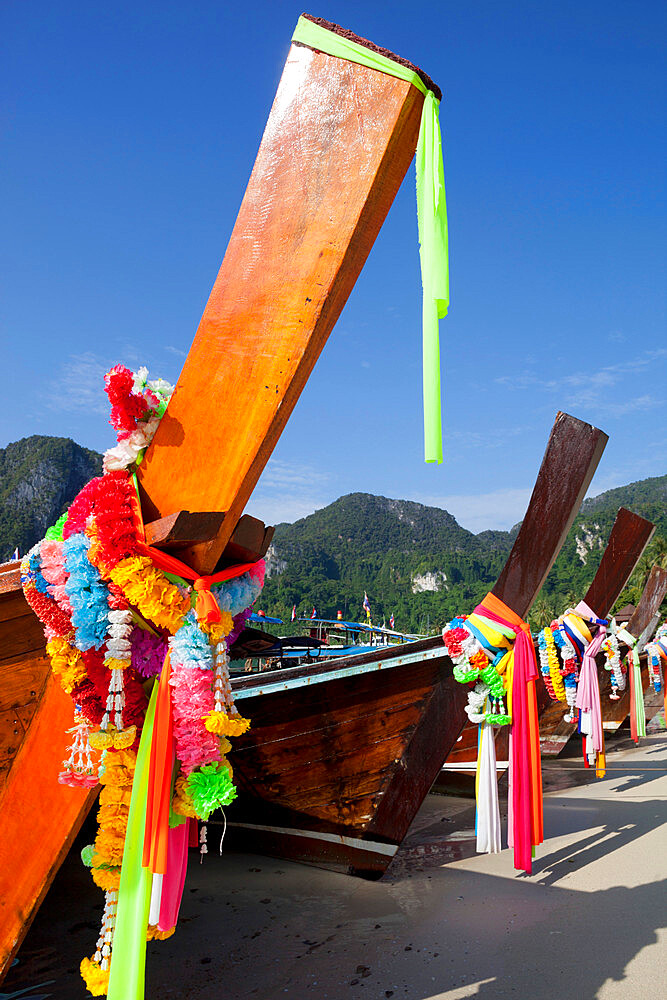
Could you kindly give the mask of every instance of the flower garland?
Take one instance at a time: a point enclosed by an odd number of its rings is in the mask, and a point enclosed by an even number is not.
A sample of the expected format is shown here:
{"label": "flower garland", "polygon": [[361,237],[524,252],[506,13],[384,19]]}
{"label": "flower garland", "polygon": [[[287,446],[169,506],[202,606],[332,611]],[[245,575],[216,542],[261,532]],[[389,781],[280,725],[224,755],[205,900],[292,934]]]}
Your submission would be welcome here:
{"label": "flower garland", "polygon": [[510,608],[490,592],[471,615],[456,617],[443,628],[443,640],[454,666],[453,673],[456,680],[469,686],[466,712],[470,721],[480,726],[476,784],[477,815],[476,826],[478,852],[496,853],[501,849],[500,824],[495,747],[491,726],[511,725],[510,769],[509,844],[514,847],[514,867],[531,873],[533,847],[543,841],[542,793],[535,684],[538,673],[529,626]]}
{"label": "flower garland", "polygon": [[[478,638],[466,627],[467,615],[453,619],[443,628],[442,637],[454,666],[453,674],[456,680],[465,684],[476,682],[474,687],[468,692],[468,703],[465,709],[471,723],[476,724],[484,722],[491,725],[510,725],[511,719],[504,706],[505,684],[502,674],[497,668],[503,657],[494,656],[491,660]],[[488,711],[481,711],[489,698],[492,708]]]}
{"label": "flower garland", "polygon": [[577,662],[577,651],[561,620],[555,621],[551,625],[554,642],[561,656],[562,664],[560,671],[563,687],[563,697],[558,699],[567,702],[569,710],[563,720],[569,723],[576,722],[576,698],[578,677]]}
{"label": "flower garland", "polygon": [[664,690],[663,669],[663,660],[667,660],[667,621],[656,630],[655,636],[644,646],[644,651],[647,655],[651,683],[655,692],[659,693]]}
{"label": "flower garland", "polygon": [[[21,569],[25,597],[43,625],[53,672],[75,704],[74,736],[58,780],[87,788],[101,782],[97,838],[82,854],[95,882],[105,893],[104,914],[95,953],[81,963],[81,973],[92,996],[107,993],[112,958],[120,879],[139,741],[148,704],[143,684],[159,677],[168,651],[170,664],[171,714],[176,761],[170,810],[181,817],[207,819],[213,810],[232,801],[236,794],[229,760],[230,738],[244,733],[251,724],[238,713],[230,688],[228,648],[242,629],[265,580],[262,560],[234,579],[210,582],[205,614],[200,606],[202,580],[190,582],[161,570],[156,553],[146,546],[132,467],[139,464],[165,410],[173,389],[164,380],[149,381],[146,368],[134,373],[119,364],[104,377],[111,405],[111,422],[118,432],[118,444],[104,455],[104,475],[91,480],[80,492],[68,510],[23,559]],[[151,926],[147,937],[166,938],[174,929]],[[93,760],[96,750],[102,754],[99,763]]]}
{"label": "flower garland", "polygon": [[552,700],[566,702],[565,687],[559,664],[554,628],[558,625],[554,621],[551,627],[545,627],[538,635],[538,646],[541,671],[545,685]]}
{"label": "flower garland", "polygon": [[619,700],[620,694],[626,687],[627,670],[621,662],[620,647],[618,636],[619,627],[613,618],[608,633],[602,647],[605,658],[604,668],[610,672],[611,691],[609,695],[610,700]]}

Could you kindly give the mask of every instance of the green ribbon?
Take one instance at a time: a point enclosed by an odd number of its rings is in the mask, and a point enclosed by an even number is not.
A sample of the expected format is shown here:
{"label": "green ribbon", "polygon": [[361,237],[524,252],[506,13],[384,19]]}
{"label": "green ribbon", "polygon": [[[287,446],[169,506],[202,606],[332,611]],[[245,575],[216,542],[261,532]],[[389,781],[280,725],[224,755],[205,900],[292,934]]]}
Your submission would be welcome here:
{"label": "green ribbon", "polygon": [[626,628],[620,628],[616,635],[629,646],[628,658],[630,662],[631,674],[629,681],[634,688],[635,718],[638,737],[646,737],[646,722],[643,687],[642,683],[640,657],[637,640]]}
{"label": "green ribbon", "polygon": [[441,135],[439,121],[439,102],[417,74],[398,63],[334,33],[302,16],[298,22],[292,40],[333,56],[347,60],[409,82],[425,95],[416,154],[417,209],[423,294],[423,367],[424,429],[425,462],[442,462],[442,432],[440,374],[439,320],[447,315],[449,299],[448,234]]}
{"label": "green ribbon", "polygon": [[637,732],[638,737],[646,737],[646,723],[643,688],[641,673],[640,656],[636,639],[634,644],[631,649],[630,654],[632,662],[632,681],[634,687],[635,712]]}
{"label": "green ribbon", "polygon": [[158,685],[154,684],[142,731],[135,769],[122,864],[109,981],[108,1000],[144,1000],[146,941],[152,882],[152,873],[142,865],[148,789],[151,745]]}

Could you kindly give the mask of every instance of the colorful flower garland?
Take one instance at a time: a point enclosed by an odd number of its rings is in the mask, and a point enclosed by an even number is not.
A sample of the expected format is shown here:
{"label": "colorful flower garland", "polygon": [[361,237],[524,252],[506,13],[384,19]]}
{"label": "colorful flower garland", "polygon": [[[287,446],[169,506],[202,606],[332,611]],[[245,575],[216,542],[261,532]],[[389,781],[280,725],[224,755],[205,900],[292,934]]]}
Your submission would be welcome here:
{"label": "colorful flower garland", "polygon": [[538,673],[533,644],[528,625],[506,605],[490,592],[470,616],[460,616],[448,623],[443,630],[443,639],[454,666],[453,673],[456,680],[470,687],[466,712],[470,721],[480,726],[476,787],[477,813],[477,851],[496,853],[501,847],[496,758],[492,726],[511,725],[510,762],[509,844],[514,847],[514,865],[518,869],[531,873],[533,848],[543,841],[542,794],[538,722],[535,683]]}
{"label": "colorful flower garland", "polygon": [[647,656],[651,683],[656,693],[664,692],[663,661],[667,661],[667,621],[657,628],[653,638],[645,645],[644,650]]}
{"label": "colorful flower garland", "polygon": [[[118,432],[118,444],[104,456],[104,474],[84,486],[66,513],[22,560],[22,583],[26,599],[43,624],[53,671],[75,704],[74,738],[58,780],[85,788],[101,783],[98,815],[99,829],[94,845],[85,849],[82,856],[105,895],[104,915],[95,953],[80,965],[88,990],[97,997],[108,990],[123,859],[138,747],[148,703],[143,684],[160,676],[167,662],[176,765],[167,787],[174,786],[170,809],[175,816],[207,819],[213,810],[232,801],[236,794],[228,758],[230,740],[248,730],[249,722],[238,714],[230,689],[228,648],[239,633],[265,581],[263,560],[233,579],[205,582],[170,576],[158,565],[160,556],[145,545],[137,492],[130,467],[139,463],[174,390],[164,380],[148,381],[146,368],[134,373],[118,365],[104,377],[112,408],[110,421]],[[176,916],[169,927],[149,926],[148,938],[169,936]],[[94,751],[102,752],[99,764],[93,761]]]}
{"label": "colorful flower garland", "polygon": [[614,619],[612,619],[608,633],[602,647],[605,658],[605,669],[610,672],[611,692],[609,696],[611,700],[618,700],[620,696],[619,692],[625,691],[626,686],[627,670],[621,662],[620,647],[618,636],[619,627]]}

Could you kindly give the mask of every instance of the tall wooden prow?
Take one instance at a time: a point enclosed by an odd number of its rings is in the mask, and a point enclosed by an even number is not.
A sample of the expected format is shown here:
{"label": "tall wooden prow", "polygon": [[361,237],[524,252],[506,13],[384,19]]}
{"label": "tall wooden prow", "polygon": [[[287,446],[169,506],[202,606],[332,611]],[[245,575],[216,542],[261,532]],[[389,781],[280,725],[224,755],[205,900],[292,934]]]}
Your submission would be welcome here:
{"label": "tall wooden prow", "polygon": [[[212,573],[365,262],[415,152],[424,96],[413,84],[299,44],[292,44],[250,179],[225,256],[168,410],[138,472],[145,516],[148,521],[181,511],[225,511],[224,521],[214,537],[192,545],[181,557],[201,573]],[[345,36],[373,50],[376,46],[345,31]]]}

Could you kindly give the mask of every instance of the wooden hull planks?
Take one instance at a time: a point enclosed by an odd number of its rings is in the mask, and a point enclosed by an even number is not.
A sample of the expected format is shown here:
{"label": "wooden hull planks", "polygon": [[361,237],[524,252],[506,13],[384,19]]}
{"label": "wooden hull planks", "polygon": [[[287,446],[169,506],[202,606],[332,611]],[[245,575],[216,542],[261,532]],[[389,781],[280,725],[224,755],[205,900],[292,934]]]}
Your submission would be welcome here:
{"label": "wooden hull planks", "polygon": [[45,654],[43,630],[18,587],[18,563],[0,567],[0,980],[6,971],[97,793],[63,786],[57,780],[69,739],[67,731],[72,724],[72,703],[51,674],[49,662]]}

